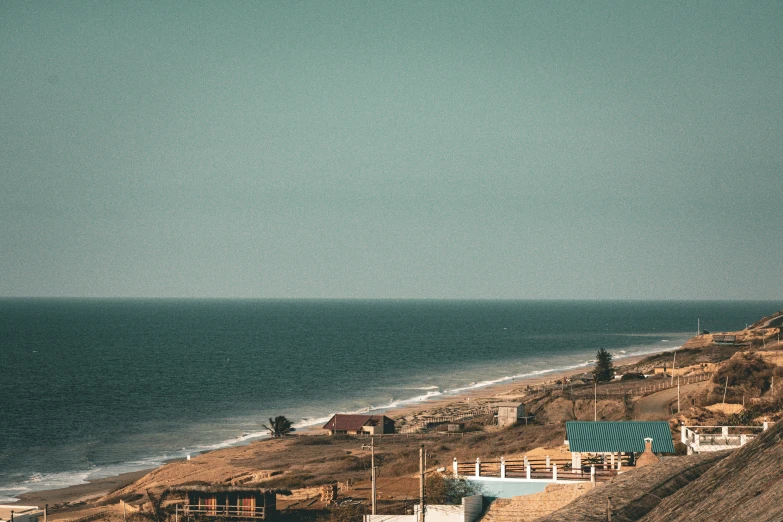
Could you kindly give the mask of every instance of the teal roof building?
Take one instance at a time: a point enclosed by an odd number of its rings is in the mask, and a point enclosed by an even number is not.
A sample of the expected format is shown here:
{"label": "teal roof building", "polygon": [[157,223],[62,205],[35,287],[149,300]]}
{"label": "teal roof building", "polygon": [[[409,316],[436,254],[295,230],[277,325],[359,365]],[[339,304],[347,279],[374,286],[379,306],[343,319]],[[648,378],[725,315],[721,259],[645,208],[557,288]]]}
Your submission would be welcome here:
{"label": "teal roof building", "polygon": [[644,438],[652,438],[652,452],[657,453],[675,453],[673,441],[668,422],[664,421],[567,421],[566,426],[566,436],[570,451],[574,453],[609,453],[613,452],[632,453],[642,453],[645,448]]}

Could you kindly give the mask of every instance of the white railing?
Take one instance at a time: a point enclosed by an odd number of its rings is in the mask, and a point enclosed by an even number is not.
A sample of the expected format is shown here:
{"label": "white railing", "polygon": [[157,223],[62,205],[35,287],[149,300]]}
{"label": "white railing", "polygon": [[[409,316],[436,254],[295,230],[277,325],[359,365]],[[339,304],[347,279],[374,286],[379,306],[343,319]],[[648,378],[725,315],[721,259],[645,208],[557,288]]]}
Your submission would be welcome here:
{"label": "white railing", "polygon": [[765,422],[760,426],[681,426],[681,442],[686,445],[688,454],[706,452],[719,451],[729,449],[735,449],[743,446],[754,439],[769,428],[770,422]]}

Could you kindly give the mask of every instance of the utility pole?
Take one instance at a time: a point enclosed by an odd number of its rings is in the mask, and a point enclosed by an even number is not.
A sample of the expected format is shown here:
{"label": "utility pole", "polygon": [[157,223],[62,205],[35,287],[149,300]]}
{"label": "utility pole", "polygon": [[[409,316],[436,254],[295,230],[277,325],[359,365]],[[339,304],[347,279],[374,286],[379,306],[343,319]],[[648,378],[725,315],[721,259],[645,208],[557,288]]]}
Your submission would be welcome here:
{"label": "utility pole", "polygon": [[724,387],[723,406],[723,411],[725,414],[725,404],[726,396],[728,381],[728,375],[726,378],[726,383]]}
{"label": "utility pole", "polygon": [[676,355],[677,351],[675,349],[674,354],[672,370],[671,381],[670,385],[673,385],[673,381],[676,364]]}
{"label": "utility pole", "polygon": [[597,376],[594,376],[594,422],[598,421],[597,420]]}
{"label": "utility pole", "polygon": [[365,449],[369,448],[371,451],[371,472],[372,494],[372,515],[376,515],[376,500],[377,496],[376,479],[376,468],[374,458],[374,437],[371,437],[371,446],[363,445],[361,449]]}
{"label": "utility pole", "polygon": [[425,522],[425,479],[424,457],[425,453],[424,447],[423,443],[420,448],[420,503],[419,518],[418,522]]}
{"label": "utility pole", "polygon": [[680,379],[678,375],[677,394],[677,412],[679,415],[680,411]]}
{"label": "utility pole", "polygon": [[700,322],[700,318],[697,318],[697,336],[701,335]]}

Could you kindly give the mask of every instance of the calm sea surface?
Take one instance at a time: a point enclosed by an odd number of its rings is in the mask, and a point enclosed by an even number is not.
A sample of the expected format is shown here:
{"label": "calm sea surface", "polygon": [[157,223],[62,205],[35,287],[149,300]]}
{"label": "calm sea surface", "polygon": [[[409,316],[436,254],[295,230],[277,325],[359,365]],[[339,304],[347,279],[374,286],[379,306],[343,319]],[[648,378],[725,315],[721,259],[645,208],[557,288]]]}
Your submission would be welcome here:
{"label": "calm sea surface", "polygon": [[323,423],[332,412],[366,411],[485,385],[495,381],[587,364],[601,346],[619,356],[675,349],[696,332],[697,317],[705,330],[736,330],[782,308],[781,302],[435,301],[376,301],[66,300],[0,300],[0,503],[26,491],[61,487],[104,476],[150,467],[164,460],[246,441],[264,434],[261,425],[270,416],[285,415],[300,425]]}

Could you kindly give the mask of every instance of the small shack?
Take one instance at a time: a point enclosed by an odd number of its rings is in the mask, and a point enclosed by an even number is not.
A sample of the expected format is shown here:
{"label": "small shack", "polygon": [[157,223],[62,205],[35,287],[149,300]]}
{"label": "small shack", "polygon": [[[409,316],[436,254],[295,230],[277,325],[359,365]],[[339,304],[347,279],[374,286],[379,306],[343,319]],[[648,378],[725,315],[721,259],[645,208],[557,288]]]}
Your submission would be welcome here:
{"label": "small shack", "polygon": [[497,425],[500,427],[512,426],[516,424],[520,418],[525,416],[523,403],[506,402],[507,403],[500,403],[496,405],[498,409],[497,420]]}
{"label": "small shack", "polygon": [[329,431],[331,435],[340,434],[347,434],[351,435],[366,434],[372,435],[391,434],[395,432],[395,421],[384,415],[339,414],[335,414],[322,428]]}
{"label": "small shack", "polygon": [[185,497],[185,501],[180,507],[182,516],[252,519],[273,520],[276,515],[276,497],[277,493],[289,495],[291,491],[233,486],[205,486],[184,486],[173,490],[174,493],[181,494]]}
{"label": "small shack", "polygon": [[[565,443],[570,449],[572,456],[572,469],[577,470],[581,469],[582,459],[585,455],[599,456],[604,464],[609,464],[612,469],[621,469],[623,455],[626,455],[629,463],[633,463],[637,454],[645,451],[645,439],[652,439],[651,450],[655,453],[675,453],[669,422],[663,421],[568,421],[566,425],[566,439]],[[608,454],[610,462],[605,461]]]}

